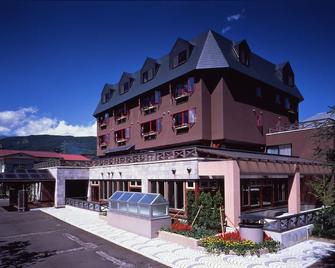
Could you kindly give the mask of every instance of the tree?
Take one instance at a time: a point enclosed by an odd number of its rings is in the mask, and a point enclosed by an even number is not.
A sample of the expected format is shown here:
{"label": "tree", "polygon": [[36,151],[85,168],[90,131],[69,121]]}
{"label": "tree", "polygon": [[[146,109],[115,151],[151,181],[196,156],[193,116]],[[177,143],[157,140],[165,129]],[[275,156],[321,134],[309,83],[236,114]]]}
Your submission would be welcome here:
{"label": "tree", "polygon": [[[331,119],[322,120],[318,126],[318,130],[315,136],[316,140],[315,156],[325,158],[331,169],[330,174],[314,180],[310,183],[312,190],[312,194],[322,203],[323,207],[315,219],[313,233],[318,236],[329,238],[335,238],[335,188],[334,184],[335,164],[335,120]],[[331,106],[329,112],[330,118],[335,116],[335,106]],[[329,144],[332,146],[324,146]]]}

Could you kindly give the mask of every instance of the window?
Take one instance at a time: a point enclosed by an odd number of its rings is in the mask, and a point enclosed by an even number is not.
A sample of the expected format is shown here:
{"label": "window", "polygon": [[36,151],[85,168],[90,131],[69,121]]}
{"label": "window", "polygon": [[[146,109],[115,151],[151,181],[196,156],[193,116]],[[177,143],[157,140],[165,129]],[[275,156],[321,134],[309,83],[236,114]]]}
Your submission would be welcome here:
{"label": "window", "polygon": [[196,112],[194,107],[193,109],[186,111],[181,112],[174,115],[173,116],[173,127],[177,132],[177,134],[181,133],[185,131],[187,132],[189,128],[193,126],[195,124],[196,116]]}
{"label": "window", "polygon": [[130,138],[130,128],[126,128],[115,132],[115,138],[114,136],[116,144],[119,146],[125,145]]}
{"label": "window", "polygon": [[277,104],[281,104],[281,98],[279,94],[276,94],[275,99],[275,103]]}
{"label": "window", "polygon": [[155,90],[154,92],[147,96],[142,98],[140,101],[141,105],[140,103],[141,108],[145,115],[152,113],[156,111],[156,107],[161,101],[161,94],[160,90]]}
{"label": "window", "polygon": [[262,88],[258,87],[256,89],[256,96],[259,98],[263,97],[262,96]]}
{"label": "window", "polygon": [[246,49],[241,48],[239,52],[239,61],[243,64],[247,66],[249,66],[249,59],[250,55],[249,55],[248,51],[244,50]]}
{"label": "window", "polygon": [[292,156],[292,145],[290,144],[282,144],[284,145],[271,146],[267,147],[267,148],[266,152],[269,154],[281,155],[288,156]]}
{"label": "window", "polygon": [[142,188],[141,180],[133,180],[129,182],[129,191],[132,192],[141,192],[141,186]]}
{"label": "window", "polygon": [[142,78],[142,83],[145,83],[153,79],[154,77],[154,69],[152,68],[148,70],[144,72],[143,71]]}
{"label": "window", "polygon": [[188,181],[186,187],[188,189],[195,189],[195,182],[192,181]]}
{"label": "window", "polygon": [[189,96],[194,92],[194,77],[190,77],[183,83],[177,84],[174,89],[173,91],[174,99],[175,99],[177,104],[183,102],[183,101],[187,101]]}
{"label": "window", "polygon": [[98,143],[99,141],[99,145],[102,150],[106,149],[109,143],[109,138],[110,138],[109,134],[107,134],[105,135],[99,136]]}
{"label": "window", "polygon": [[126,122],[126,121],[128,114],[128,110],[126,105],[124,104],[122,107],[115,109],[115,121],[118,125],[119,124]]}
{"label": "window", "polygon": [[174,56],[173,61],[173,68],[174,68],[186,62],[187,60],[187,50],[184,50],[178,53],[178,54]]}
{"label": "window", "polygon": [[293,73],[287,70],[284,70],[283,76],[283,80],[284,84],[289,85],[287,86],[293,87],[294,85],[294,77]]}
{"label": "window", "polygon": [[127,92],[129,89],[129,82],[125,82],[123,85],[123,93]]}
{"label": "window", "polygon": [[160,133],[161,129],[161,120],[163,119],[156,119],[158,120],[153,120],[142,124],[141,127],[141,134],[144,139],[145,140],[149,140],[156,139],[158,133]]}

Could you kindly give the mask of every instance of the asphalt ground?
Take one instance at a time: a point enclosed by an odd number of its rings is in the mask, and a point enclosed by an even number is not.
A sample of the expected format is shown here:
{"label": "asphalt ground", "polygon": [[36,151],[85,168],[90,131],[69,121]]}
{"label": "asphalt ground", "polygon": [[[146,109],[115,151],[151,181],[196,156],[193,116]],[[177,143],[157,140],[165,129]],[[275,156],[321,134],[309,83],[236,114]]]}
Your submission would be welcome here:
{"label": "asphalt ground", "polygon": [[82,267],[117,267],[128,268],[139,267],[143,268],[156,267],[167,267],[161,264],[143,256],[126,249],[61,221],[40,211],[18,212],[0,212],[0,267],[60,267],[64,268],[69,267],[73,268]]}

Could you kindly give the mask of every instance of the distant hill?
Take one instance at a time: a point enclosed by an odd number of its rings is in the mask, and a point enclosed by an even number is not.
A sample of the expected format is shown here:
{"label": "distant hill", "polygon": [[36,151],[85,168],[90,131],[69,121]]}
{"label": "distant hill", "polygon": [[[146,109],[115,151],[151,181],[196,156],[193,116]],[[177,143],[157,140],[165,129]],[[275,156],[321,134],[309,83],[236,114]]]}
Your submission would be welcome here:
{"label": "distant hill", "polygon": [[23,150],[46,151],[67,153],[74,154],[83,154],[96,155],[96,137],[79,137],[67,136],[45,135],[32,135],[30,136],[22,136],[6,137],[0,138],[0,149]]}

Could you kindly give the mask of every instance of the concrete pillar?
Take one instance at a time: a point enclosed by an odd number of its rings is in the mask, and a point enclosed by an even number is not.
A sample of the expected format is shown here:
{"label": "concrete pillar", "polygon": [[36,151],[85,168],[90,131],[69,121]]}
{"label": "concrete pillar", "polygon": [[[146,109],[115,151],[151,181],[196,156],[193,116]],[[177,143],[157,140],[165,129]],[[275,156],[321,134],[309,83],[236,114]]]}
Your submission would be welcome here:
{"label": "concrete pillar", "polygon": [[165,181],[164,182],[164,196],[165,200],[169,200],[169,182]]}
{"label": "concrete pillar", "polygon": [[294,176],[289,178],[289,186],[288,207],[288,213],[292,214],[296,214],[300,212],[301,200],[301,196],[300,198],[301,193],[300,184],[300,173],[299,168],[296,164],[295,168],[295,172]]}
{"label": "concrete pillar", "polygon": [[225,161],[224,184],[224,199],[225,213],[227,220],[227,224],[232,227],[238,227],[240,220],[241,211],[240,190],[240,170],[238,165],[236,161]]}
{"label": "concrete pillar", "polygon": [[141,179],[141,192],[144,193],[150,193],[151,191],[151,183],[146,177],[145,179]]}
{"label": "concrete pillar", "polygon": [[62,178],[57,176],[55,184],[55,202],[54,206],[57,208],[60,208],[65,206],[65,180]]}
{"label": "concrete pillar", "polygon": [[92,195],[91,197],[92,192],[91,187],[91,181],[89,181],[88,184],[87,196],[87,200],[90,201],[92,200]]}
{"label": "concrete pillar", "polygon": [[150,193],[152,188],[151,189],[151,184],[152,182],[147,179],[142,179],[141,182],[141,192],[144,193]]}

